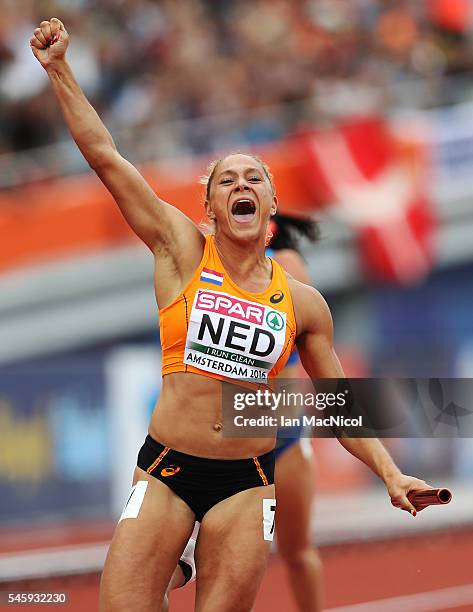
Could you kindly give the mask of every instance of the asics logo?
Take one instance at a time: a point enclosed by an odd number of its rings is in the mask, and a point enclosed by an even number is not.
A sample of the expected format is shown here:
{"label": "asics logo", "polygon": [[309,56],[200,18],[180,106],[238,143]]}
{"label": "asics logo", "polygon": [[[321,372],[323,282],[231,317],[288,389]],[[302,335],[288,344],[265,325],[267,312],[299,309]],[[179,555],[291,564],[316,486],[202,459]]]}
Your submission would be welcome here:
{"label": "asics logo", "polygon": [[173,465],[166,467],[161,470],[161,476],[165,477],[170,476],[172,476],[179,472],[181,468],[178,466]]}
{"label": "asics logo", "polygon": [[271,303],[276,304],[282,301],[284,297],[284,293],[281,291],[277,291],[275,294],[271,295],[270,300]]}

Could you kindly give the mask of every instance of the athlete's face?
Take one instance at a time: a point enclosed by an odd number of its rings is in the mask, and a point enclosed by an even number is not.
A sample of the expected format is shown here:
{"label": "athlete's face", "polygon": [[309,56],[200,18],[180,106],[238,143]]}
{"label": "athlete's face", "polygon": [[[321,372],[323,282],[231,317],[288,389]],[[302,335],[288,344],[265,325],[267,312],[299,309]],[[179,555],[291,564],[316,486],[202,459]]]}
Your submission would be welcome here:
{"label": "athlete's face", "polygon": [[275,214],[277,207],[277,199],[274,193],[270,182],[260,163],[251,157],[243,154],[227,156],[218,164],[210,186],[210,199],[205,203],[208,216],[216,221],[217,231],[225,233],[239,239],[253,240],[259,237],[265,238],[270,215]]}

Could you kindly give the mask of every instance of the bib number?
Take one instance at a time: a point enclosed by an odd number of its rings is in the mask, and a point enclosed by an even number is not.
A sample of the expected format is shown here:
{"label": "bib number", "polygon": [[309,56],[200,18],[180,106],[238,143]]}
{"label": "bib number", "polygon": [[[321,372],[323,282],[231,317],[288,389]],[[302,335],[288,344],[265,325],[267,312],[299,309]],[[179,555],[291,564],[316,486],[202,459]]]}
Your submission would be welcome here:
{"label": "bib number", "polygon": [[263,499],[263,534],[264,540],[269,541],[273,541],[275,526],[275,521],[276,499]]}
{"label": "bib number", "polygon": [[190,317],[185,350],[184,363],[205,371],[240,380],[267,382],[268,375],[276,363],[284,348],[286,337],[286,313],[260,303],[247,301],[222,292],[202,289],[196,292]]}
{"label": "bib number", "polygon": [[132,487],[131,492],[121,516],[119,522],[124,519],[131,518],[137,518],[142,504],[143,502],[146,491],[148,485],[148,481],[139,481]]}

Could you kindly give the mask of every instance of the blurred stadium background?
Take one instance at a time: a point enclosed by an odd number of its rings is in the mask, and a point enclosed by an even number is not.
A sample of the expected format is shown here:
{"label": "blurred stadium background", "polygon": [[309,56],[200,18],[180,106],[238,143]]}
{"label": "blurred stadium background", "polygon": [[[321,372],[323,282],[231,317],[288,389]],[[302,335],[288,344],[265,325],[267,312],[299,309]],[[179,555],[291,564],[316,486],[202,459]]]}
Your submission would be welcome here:
{"label": "blurred stadium background", "polygon": [[[159,194],[198,221],[204,216],[198,178],[211,158],[232,150],[252,150],[265,157],[274,172],[282,211],[315,215],[322,223],[323,240],[304,249],[313,282],[325,294],[334,315],[337,351],[350,376],[469,377],[473,374],[473,8],[472,0],[247,0],[21,0],[0,1],[0,589],[68,591],[70,610],[96,610],[98,577],[115,519],[127,495],[132,469],[157,389],[160,361],[157,315],[152,288],[152,259],[121,219],[105,189],[89,171],[67,133],[45,75],[30,53],[28,41],[35,24],[54,15],[62,19],[71,35],[70,61],[84,90],[112,132],[123,154],[138,165]],[[473,441],[454,432],[451,438],[387,441],[401,469],[453,490],[455,497],[450,507],[429,509],[416,519],[391,508],[381,485],[331,439],[314,442],[318,468],[314,540],[320,544],[325,567],[327,608],[347,612],[473,610],[473,500],[472,495]],[[295,610],[276,554],[271,559],[255,610]],[[192,609],[192,587],[172,596],[172,611]]]}

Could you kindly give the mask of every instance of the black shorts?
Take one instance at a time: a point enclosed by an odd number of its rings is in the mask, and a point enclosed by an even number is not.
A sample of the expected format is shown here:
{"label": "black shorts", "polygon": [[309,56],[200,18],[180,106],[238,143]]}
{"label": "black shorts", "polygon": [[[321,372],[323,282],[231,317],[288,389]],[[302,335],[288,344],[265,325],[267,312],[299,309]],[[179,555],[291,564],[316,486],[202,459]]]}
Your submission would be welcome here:
{"label": "black shorts", "polygon": [[274,450],[260,456],[247,459],[227,460],[221,460],[197,457],[180,452],[164,446],[148,435],[139,452],[137,466],[165,484],[185,502],[195,514],[196,520],[200,522],[208,510],[221,501],[239,492],[255,487],[271,485],[274,481],[274,472],[275,454]]}

